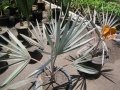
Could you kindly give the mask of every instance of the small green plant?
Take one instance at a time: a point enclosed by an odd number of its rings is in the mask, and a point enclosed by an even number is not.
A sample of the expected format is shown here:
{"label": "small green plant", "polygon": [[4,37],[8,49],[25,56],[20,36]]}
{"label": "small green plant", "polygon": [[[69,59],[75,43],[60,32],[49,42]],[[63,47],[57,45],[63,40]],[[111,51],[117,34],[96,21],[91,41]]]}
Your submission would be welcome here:
{"label": "small green plant", "polygon": [[4,0],[0,2],[0,14],[1,16],[5,14],[6,9],[10,6],[9,0]]}
{"label": "small green plant", "polygon": [[72,1],[72,3],[71,7],[72,5],[71,9],[73,7],[75,9],[82,7],[81,6],[85,8],[87,8],[88,5],[91,9],[97,8],[95,9],[98,11],[102,11],[102,6],[104,9],[104,11],[108,11],[112,13],[113,12],[117,15],[119,15],[120,13],[120,7],[119,3],[118,3],[114,1],[110,1],[108,2],[104,0],[74,0],[76,1]]}
{"label": "small green plant", "polygon": [[16,3],[20,13],[21,13],[23,17],[25,17],[28,23],[28,27],[29,25],[29,21],[30,15],[32,11],[32,6],[35,0],[16,0]]}

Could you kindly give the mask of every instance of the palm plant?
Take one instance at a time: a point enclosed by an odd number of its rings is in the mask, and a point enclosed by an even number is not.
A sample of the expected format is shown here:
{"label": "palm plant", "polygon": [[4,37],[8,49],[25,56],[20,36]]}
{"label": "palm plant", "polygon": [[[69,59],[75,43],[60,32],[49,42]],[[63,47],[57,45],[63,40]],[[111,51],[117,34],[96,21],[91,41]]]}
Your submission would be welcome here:
{"label": "palm plant", "polygon": [[[23,86],[27,84],[36,80],[36,78],[31,78],[31,74],[29,77],[25,76],[28,77],[24,80],[19,82],[20,83],[15,83],[11,85],[9,83],[15,79],[13,78],[15,78],[26,68],[29,63],[29,62],[31,59],[37,61],[39,63],[38,61],[30,56],[27,50],[24,46],[12,33],[13,32],[7,31],[7,32],[11,38],[12,41],[8,40],[8,39],[1,35],[0,36],[1,37],[9,43],[9,46],[2,44],[0,44],[0,46],[1,46],[6,50],[8,51],[4,52],[0,52],[0,54],[3,56],[0,56],[0,60],[1,62],[4,61],[10,62],[12,63],[7,66],[0,68],[0,69],[10,66],[14,65],[19,63],[19,66],[9,75],[7,79],[3,82],[2,83],[0,86],[1,90],[11,89],[15,89],[21,86]],[[42,68],[38,71],[40,72],[40,70],[42,70],[48,63],[49,62],[51,61],[49,60],[41,67],[39,68]],[[7,54],[9,57],[6,57]],[[15,85],[15,87],[11,86],[14,85]],[[23,83],[25,84],[20,84]]]}
{"label": "palm plant", "polygon": [[[89,52],[95,49],[95,51],[99,43],[100,38],[97,32],[94,37],[94,35],[92,34],[96,33],[97,29],[93,28],[88,31],[86,28],[90,25],[91,25],[91,22],[86,20],[85,18],[81,20],[78,23],[79,17],[74,21],[71,27],[70,26],[70,21],[72,20],[71,16],[70,16],[65,24],[63,24],[65,19],[65,17],[61,22],[60,17],[58,21],[52,19],[49,24],[50,28],[48,28],[44,23],[43,26],[43,30],[44,31],[40,30],[39,24],[37,22],[37,29],[31,24],[33,28],[34,32],[31,32],[34,37],[35,37],[36,41],[27,36],[21,34],[23,37],[25,39],[31,43],[33,45],[37,46],[39,51],[42,53],[48,54],[50,57],[46,62],[31,74],[23,81],[25,84],[29,82],[30,81],[35,81],[35,78],[39,76],[43,71],[48,64],[51,63],[50,66],[51,66],[49,70],[51,71],[50,76],[50,83],[55,83],[53,82],[55,79],[55,75],[57,71],[62,70],[59,68],[55,69],[56,67],[56,63],[55,65],[58,56],[65,53],[81,48],[87,44],[92,48],[88,48],[84,54],[79,59],[75,60],[74,64],[77,69],[78,70],[86,73],[93,74],[97,73],[98,71],[88,67],[85,67],[81,64],[78,65],[78,63],[81,63],[89,61],[91,61],[91,58],[87,56],[89,56]],[[8,33],[11,37],[13,40],[13,42],[10,41],[5,38],[6,37],[0,36],[4,39],[10,44],[10,47],[5,45],[1,44],[0,45],[7,49],[11,51],[11,53],[6,53],[11,56],[12,56],[12,58],[4,59],[2,60],[11,61],[17,61],[16,63],[22,62],[21,63],[19,67],[5,80],[1,86],[2,90],[6,90],[6,88],[10,88],[11,89],[20,87],[21,86],[18,84],[12,84],[17,86],[15,87],[13,87],[9,86],[9,83],[19,74],[23,71],[23,70],[28,64],[31,58],[36,61],[36,60],[30,57],[30,56],[27,50],[13,34],[9,31],[8,32]],[[47,40],[50,44],[51,51],[49,52],[45,51],[44,46],[45,44],[42,45],[41,41],[46,43]],[[30,79],[31,77],[35,77],[34,79]],[[51,34],[51,35],[48,34],[48,30]],[[95,43],[94,45],[90,45],[93,43]],[[89,58],[85,60],[84,58]],[[37,88],[42,88],[38,86]],[[24,84],[20,85],[23,86]],[[17,44],[14,44],[15,43]]]}

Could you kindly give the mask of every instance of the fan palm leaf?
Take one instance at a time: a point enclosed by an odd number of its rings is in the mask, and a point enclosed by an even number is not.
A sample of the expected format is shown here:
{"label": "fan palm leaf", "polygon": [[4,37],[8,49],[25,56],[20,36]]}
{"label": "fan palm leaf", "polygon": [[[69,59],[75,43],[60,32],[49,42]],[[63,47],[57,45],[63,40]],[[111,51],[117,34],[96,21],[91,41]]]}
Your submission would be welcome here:
{"label": "fan palm leaf", "polygon": [[[16,65],[17,63],[21,63],[20,64],[8,77],[2,84],[1,87],[7,85],[9,84],[7,83],[10,83],[17,75],[23,71],[23,70],[28,64],[31,58],[31,57],[28,52],[27,50],[17,38],[9,31],[7,31],[12,40],[13,41],[11,41],[7,39],[3,36],[0,36],[9,43],[9,46],[2,44],[0,44],[4,48],[8,50],[10,50],[10,52],[8,53],[6,52],[6,54],[7,54],[11,57],[6,59],[2,58],[1,59],[0,61],[4,60],[9,62],[10,61],[15,61]],[[1,53],[4,55],[5,53]]]}
{"label": "fan palm leaf", "polygon": [[46,31],[47,39],[50,41],[48,42],[52,44],[52,42],[54,42],[53,49],[56,54],[57,55],[67,52],[68,52],[75,49],[80,47],[91,41],[95,39],[97,37],[87,37],[91,35],[91,33],[95,32],[95,29],[93,29],[89,31],[86,30],[87,26],[91,23],[89,21],[87,22],[86,23],[85,19],[81,20],[81,21],[78,25],[77,21],[79,20],[77,18],[75,22],[72,22],[72,24],[70,27],[71,17],[69,17],[67,22],[65,24],[61,23],[65,20],[63,18],[63,21],[59,20],[58,21],[57,23],[56,20],[52,20],[52,22],[53,23],[49,24],[52,28],[49,28],[52,33],[52,36],[48,35],[47,31],[47,27],[46,26],[44,30]]}

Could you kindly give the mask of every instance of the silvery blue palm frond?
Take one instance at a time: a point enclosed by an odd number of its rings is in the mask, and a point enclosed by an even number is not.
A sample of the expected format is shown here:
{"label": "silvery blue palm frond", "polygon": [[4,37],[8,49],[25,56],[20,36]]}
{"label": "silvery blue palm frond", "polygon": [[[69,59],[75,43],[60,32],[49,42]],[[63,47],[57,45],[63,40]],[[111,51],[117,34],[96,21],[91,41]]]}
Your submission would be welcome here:
{"label": "silvery blue palm frond", "polygon": [[[29,32],[31,33],[34,39],[31,38],[31,37],[26,36],[22,34],[21,35],[26,40],[33,45],[37,46],[38,48],[40,48],[40,49],[44,49],[44,43],[45,43],[44,31],[42,32],[42,29],[40,28],[38,21],[36,21],[37,22],[37,26],[35,28],[32,23],[29,24],[32,26],[33,29],[33,33],[32,30],[29,29],[28,27]],[[34,39],[35,39],[35,40]]]}
{"label": "silvery blue palm frond", "polygon": [[[1,43],[0,46],[1,46],[6,49],[5,50],[9,51],[9,52],[6,52],[6,54],[9,54],[9,56],[14,60],[14,58],[20,59],[20,60],[29,60],[31,58],[26,48],[24,47],[24,45],[12,34],[12,32],[9,31],[6,32],[9,34],[10,37],[12,40],[11,41],[6,38],[4,36],[0,35],[0,37],[2,37],[5,41],[9,43],[9,45],[5,45]],[[6,59],[5,60],[7,61]],[[2,52],[1,52],[2,53]],[[4,52],[5,53],[5,52]],[[9,58],[10,59],[10,58]],[[4,60],[3,60],[4,61]],[[16,61],[17,61],[17,60]]]}
{"label": "silvery blue palm frond", "polygon": [[92,61],[93,58],[91,52],[97,45],[97,43],[95,44],[91,47],[90,47],[83,52],[78,56],[76,57],[70,56],[70,60],[71,60],[73,64],[71,65],[78,70],[78,71],[90,74],[95,74],[99,72],[96,70],[96,69],[89,66],[82,64],[89,61]]}
{"label": "silvery blue palm frond", "polygon": [[[36,70],[31,74],[27,77],[26,78],[25,80],[17,82],[17,83],[10,84],[10,82],[14,80],[18,75],[19,74],[20,74],[29,63],[29,62],[31,59],[36,61],[38,62],[40,62],[30,56],[29,52],[28,51],[24,46],[12,33],[13,32],[8,31],[7,32],[9,35],[11,39],[11,41],[4,37],[5,36],[0,35],[0,37],[2,37],[5,41],[9,43],[9,45],[0,44],[0,46],[1,46],[6,50],[2,52],[0,52],[0,62],[3,61],[12,62],[8,65],[10,66],[16,64],[18,64],[19,62],[19,64],[13,72],[5,79],[0,86],[0,88],[1,90],[12,89],[16,89],[29,83],[36,80],[36,78],[32,78],[31,76],[35,76],[42,72],[42,71],[51,61],[51,59],[47,59],[49,60],[47,61],[41,65],[41,67]],[[9,55],[9,56],[7,59],[6,57],[4,58],[5,55]],[[13,87],[11,86],[15,85],[17,86]]]}
{"label": "silvery blue palm frond", "polygon": [[112,13],[107,12],[109,11],[105,12],[103,9],[102,13],[99,14],[98,12],[98,17],[101,23],[101,26],[103,26],[107,25],[111,27],[115,27],[119,25],[118,20],[119,20],[116,15],[112,12]]}
{"label": "silvery blue palm frond", "polygon": [[[87,43],[91,42],[91,41],[95,40],[95,39],[97,35],[96,36],[92,36],[92,33],[96,31],[95,30],[94,28],[88,31],[86,28],[88,27],[89,24],[90,26],[90,21],[86,21],[85,18],[78,22],[78,20],[79,16],[75,21],[71,21],[71,17],[69,17],[67,21],[65,22],[67,23],[62,23],[66,20],[64,18],[63,21],[59,20],[58,21],[54,20],[51,21],[49,25],[50,26],[48,29],[48,27],[44,25],[44,29],[46,33],[46,36],[48,40],[56,55],[57,55],[68,52],[72,50],[76,49],[86,44]],[[48,31],[51,32],[51,35],[48,34]]]}
{"label": "silvery blue palm frond", "polygon": [[32,59],[27,50],[21,42],[9,31],[6,32],[9,34],[9,35],[12,41],[11,41],[4,37],[5,36],[0,35],[5,41],[9,43],[9,45],[0,44],[0,47],[1,45],[4,49],[9,51],[9,53],[7,52],[2,53],[1,51],[1,54],[2,56],[6,54],[7,55],[8,53],[9,57],[10,58],[4,58],[6,59],[2,58],[1,59],[0,61],[3,61],[12,62],[11,66],[12,65],[19,63],[18,67],[14,70],[2,84],[1,87],[8,84],[9,83],[20,73],[21,73],[28,64],[30,60],[31,59]]}

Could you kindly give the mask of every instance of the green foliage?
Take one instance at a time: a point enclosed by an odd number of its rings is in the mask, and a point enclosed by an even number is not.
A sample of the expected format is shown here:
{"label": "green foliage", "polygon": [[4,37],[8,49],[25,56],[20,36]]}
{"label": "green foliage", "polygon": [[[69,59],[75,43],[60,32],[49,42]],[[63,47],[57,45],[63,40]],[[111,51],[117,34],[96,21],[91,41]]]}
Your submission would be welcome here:
{"label": "green foliage", "polygon": [[106,12],[108,9],[109,12],[113,12],[119,15],[120,15],[120,5],[115,2],[108,2],[106,5],[105,3],[103,8]]}
{"label": "green foliage", "polygon": [[16,0],[17,5],[23,16],[25,16],[28,20],[30,13],[31,15],[32,6],[35,0]]}
{"label": "green foliage", "polygon": [[67,3],[71,3],[71,0],[63,0],[63,4],[66,6],[69,4]]}
{"label": "green foliage", "polygon": [[80,8],[82,5],[84,8],[88,6],[92,9],[95,8],[97,9],[95,10],[102,11],[102,7],[104,11],[114,12],[115,13],[119,15],[120,15],[120,6],[118,2],[114,1],[109,1],[109,2],[106,0],[74,0],[76,1],[73,0],[72,3],[72,8],[73,6],[76,10],[76,8]]}
{"label": "green foliage", "polygon": [[4,0],[0,2],[0,11],[3,10],[8,6],[10,6],[9,0]]}

